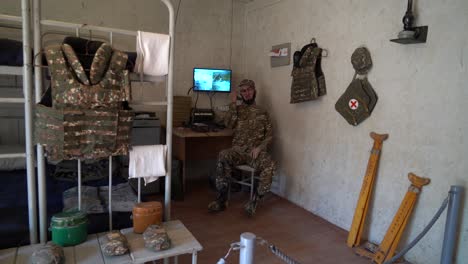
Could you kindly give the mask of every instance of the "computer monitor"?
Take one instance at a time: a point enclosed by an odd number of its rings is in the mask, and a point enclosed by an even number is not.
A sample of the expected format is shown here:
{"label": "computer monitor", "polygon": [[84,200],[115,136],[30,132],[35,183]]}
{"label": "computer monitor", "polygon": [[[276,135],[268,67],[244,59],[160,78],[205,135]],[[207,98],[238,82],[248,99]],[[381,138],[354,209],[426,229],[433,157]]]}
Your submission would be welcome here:
{"label": "computer monitor", "polygon": [[220,92],[229,93],[231,90],[231,85],[232,71],[229,69],[200,68],[199,68],[193,68],[193,90],[199,92]]}

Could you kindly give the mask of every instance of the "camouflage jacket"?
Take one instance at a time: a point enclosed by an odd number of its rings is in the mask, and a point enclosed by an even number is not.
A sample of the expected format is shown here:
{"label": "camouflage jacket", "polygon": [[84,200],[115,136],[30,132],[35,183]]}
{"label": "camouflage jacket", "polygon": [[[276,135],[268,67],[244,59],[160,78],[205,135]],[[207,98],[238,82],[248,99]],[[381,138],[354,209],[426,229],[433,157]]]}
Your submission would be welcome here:
{"label": "camouflage jacket", "polygon": [[243,104],[238,106],[234,103],[229,104],[229,110],[225,117],[225,126],[234,130],[234,133],[232,145],[244,148],[246,152],[250,152],[253,148],[258,147],[263,151],[267,151],[272,141],[273,136],[272,133],[272,126],[270,118],[267,112],[256,105],[247,105]]}

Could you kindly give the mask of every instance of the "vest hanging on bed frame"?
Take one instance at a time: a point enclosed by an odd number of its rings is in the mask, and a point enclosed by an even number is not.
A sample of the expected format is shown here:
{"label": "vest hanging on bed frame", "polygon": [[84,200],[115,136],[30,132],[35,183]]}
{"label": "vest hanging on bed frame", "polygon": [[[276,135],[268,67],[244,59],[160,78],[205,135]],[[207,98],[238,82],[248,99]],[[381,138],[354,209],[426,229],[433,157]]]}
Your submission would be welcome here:
{"label": "vest hanging on bed frame", "polygon": [[35,106],[35,138],[37,143],[44,145],[49,159],[54,160],[89,159],[103,158],[112,155],[127,155],[129,145],[131,129],[134,115],[132,111],[124,110],[123,103],[127,99],[129,86],[128,73],[125,69],[127,58],[125,53],[114,50],[107,43],[103,43],[99,48],[94,56],[90,71],[88,76],[71,46],[67,44],[53,46],[46,48],[45,53],[51,76],[51,89],[52,103],[51,107],[40,103]]}

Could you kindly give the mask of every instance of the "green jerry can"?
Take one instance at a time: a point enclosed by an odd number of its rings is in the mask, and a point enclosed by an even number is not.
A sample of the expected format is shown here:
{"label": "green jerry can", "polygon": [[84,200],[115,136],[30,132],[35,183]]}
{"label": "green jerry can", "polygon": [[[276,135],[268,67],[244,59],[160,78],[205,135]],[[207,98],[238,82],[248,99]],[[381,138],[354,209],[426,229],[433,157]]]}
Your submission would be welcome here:
{"label": "green jerry can", "polygon": [[87,226],[88,222],[86,214],[80,211],[71,211],[69,212],[63,212],[56,214],[52,216],[50,229],[52,233],[52,241],[56,244],[62,246],[72,246],[77,245],[87,240]]}

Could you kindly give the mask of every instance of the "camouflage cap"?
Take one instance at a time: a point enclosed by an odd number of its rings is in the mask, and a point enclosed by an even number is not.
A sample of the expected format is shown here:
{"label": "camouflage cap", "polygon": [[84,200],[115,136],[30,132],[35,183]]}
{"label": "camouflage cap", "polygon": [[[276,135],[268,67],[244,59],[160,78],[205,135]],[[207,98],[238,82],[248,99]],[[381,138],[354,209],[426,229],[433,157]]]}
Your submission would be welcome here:
{"label": "camouflage cap", "polygon": [[351,57],[351,62],[354,68],[358,74],[365,74],[369,72],[372,66],[372,62],[370,53],[367,48],[363,47],[358,47],[353,53]]}
{"label": "camouflage cap", "polygon": [[253,88],[255,88],[255,82],[253,80],[245,79],[241,81],[239,85],[239,87],[244,86],[249,86]]}

